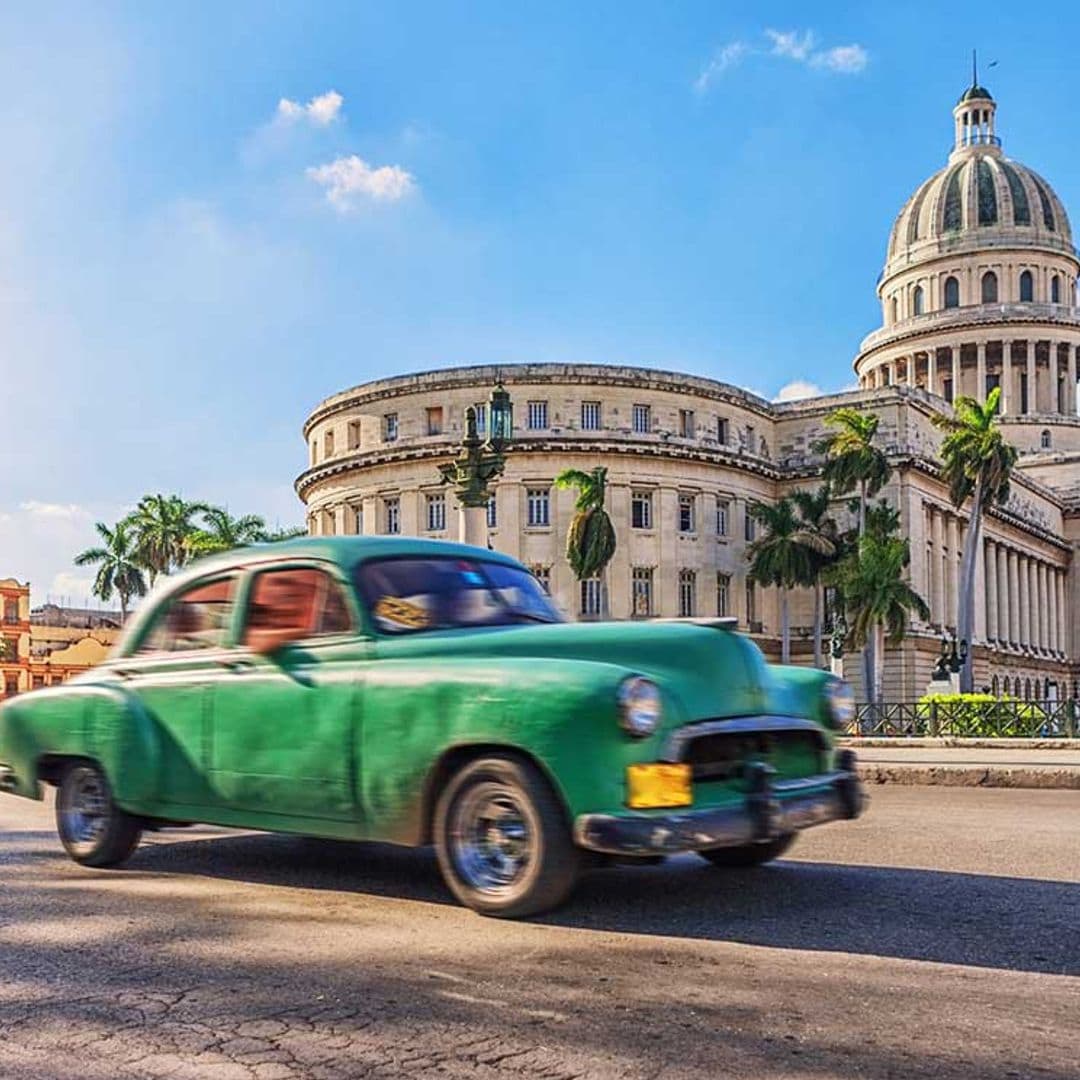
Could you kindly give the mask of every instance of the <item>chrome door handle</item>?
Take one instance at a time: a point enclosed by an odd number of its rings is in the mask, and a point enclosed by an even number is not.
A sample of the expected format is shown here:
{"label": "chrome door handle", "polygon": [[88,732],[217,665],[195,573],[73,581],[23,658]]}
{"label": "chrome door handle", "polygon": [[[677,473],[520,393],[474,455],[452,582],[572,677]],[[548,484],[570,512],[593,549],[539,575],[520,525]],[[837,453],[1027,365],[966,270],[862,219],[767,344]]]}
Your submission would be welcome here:
{"label": "chrome door handle", "polygon": [[240,674],[255,670],[255,665],[252,660],[244,658],[239,658],[223,661],[221,666],[234,673]]}

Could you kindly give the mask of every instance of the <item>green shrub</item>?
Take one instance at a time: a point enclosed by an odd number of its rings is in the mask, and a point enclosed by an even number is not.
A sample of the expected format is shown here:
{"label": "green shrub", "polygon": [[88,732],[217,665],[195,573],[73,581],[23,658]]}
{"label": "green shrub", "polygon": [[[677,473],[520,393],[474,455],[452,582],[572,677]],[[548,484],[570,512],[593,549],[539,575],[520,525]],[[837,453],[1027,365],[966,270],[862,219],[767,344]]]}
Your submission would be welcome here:
{"label": "green shrub", "polygon": [[918,704],[918,716],[923,735],[933,732],[937,734],[964,737],[999,737],[1040,735],[1046,725],[1047,714],[1037,703],[1025,702],[1013,697],[998,697],[985,693],[951,694],[938,693],[923,695]]}

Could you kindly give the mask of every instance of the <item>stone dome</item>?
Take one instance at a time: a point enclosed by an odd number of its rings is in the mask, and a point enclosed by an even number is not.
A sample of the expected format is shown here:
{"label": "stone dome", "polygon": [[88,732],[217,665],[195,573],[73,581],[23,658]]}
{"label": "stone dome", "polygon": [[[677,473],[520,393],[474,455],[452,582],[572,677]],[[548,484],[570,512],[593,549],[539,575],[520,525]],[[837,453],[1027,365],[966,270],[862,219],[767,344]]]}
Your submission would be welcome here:
{"label": "stone dome", "polygon": [[1005,156],[994,130],[995,102],[986,89],[976,85],[968,89],[953,109],[957,141],[946,165],[922,184],[902,207],[891,230],[884,276],[922,260],[977,247],[1039,248],[1073,253],[1071,228],[1064,206],[1048,182],[1030,168]]}

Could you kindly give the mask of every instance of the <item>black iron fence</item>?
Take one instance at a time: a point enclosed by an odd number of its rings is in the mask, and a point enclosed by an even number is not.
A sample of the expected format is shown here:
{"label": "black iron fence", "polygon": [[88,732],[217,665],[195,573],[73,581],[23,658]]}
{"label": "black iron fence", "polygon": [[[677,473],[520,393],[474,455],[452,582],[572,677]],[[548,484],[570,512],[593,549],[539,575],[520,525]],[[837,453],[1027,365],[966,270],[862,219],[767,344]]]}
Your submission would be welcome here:
{"label": "black iron fence", "polygon": [[847,730],[848,735],[890,737],[1080,738],[1080,701],[1071,700],[1034,702],[1014,700],[986,701],[937,701],[906,703],[891,702],[876,704],[865,703],[857,705],[855,718]]}

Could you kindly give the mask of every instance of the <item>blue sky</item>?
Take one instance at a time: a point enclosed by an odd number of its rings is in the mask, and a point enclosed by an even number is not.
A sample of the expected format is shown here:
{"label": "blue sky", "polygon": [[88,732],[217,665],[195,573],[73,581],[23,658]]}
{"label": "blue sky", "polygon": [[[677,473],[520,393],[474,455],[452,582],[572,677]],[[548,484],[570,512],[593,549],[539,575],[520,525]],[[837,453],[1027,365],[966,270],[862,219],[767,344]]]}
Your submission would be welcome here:
{"label": "blue sky", "polygon": [[873,290],[891,220],[910,191],[945,160],[951,140],[950,107],[968,82],[970,47],[1000,64],[983,75],[997,98],[1006,151],[1049,177],[1069,207],[1080,203],[1070,86],[1079,16],[1062,8],[1051,26],[1016,4],[980,7],[979,29],[935,5],[674,3],[260,4],[188,3],[0,6],[0,387],[5,409],[0,475],[0,574],[32,579],[36,597],[86,591],[70,555],[91,540],[93,519],[114,520],[145,491],[176,491],[289,524],[302,518],[291,484],[306,459],[299,428],[309,408],[327,394],[376,376],[466,363],[556,360],[655,365],[713,376],[773,396],[795,379],[833,391],[851,383],[851,357],[879,315]]}

